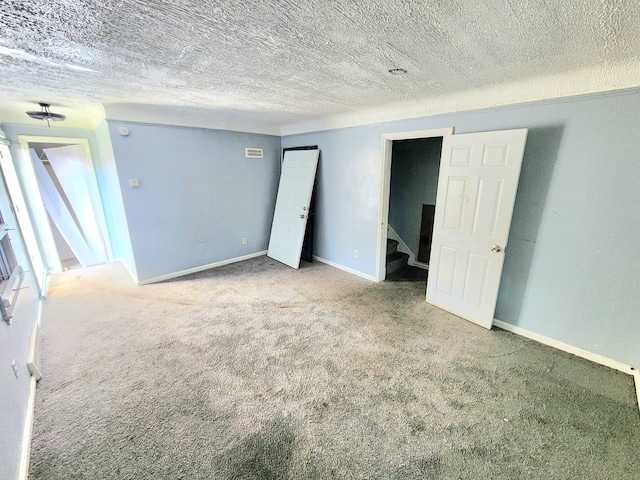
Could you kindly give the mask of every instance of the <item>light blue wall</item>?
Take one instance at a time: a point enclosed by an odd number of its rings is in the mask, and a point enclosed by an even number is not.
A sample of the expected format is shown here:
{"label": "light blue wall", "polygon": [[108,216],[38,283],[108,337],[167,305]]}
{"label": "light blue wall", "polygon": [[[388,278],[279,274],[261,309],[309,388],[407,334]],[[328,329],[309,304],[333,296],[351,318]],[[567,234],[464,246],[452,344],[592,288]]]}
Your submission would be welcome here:
{"label": "light blue wall", "polygon": [[441,137],[393,141],[388,223],[416,256],[418,252],[423,204],[435,205],[442,143]]}
{"label": "light blue wall", "polygon": [[[143,281],[188,269],[267,250],[280,170],[280,138],[274,136],[224,131],[108,121],[139,281]],[[245,159],[245,147],[264,148],[264,159]],[[141,188],[129,188],[128,178],[139,178]],[[129,136],[121,136],[117,128],[124,125],[130,130]],[[247,245],[242,244],[243,236],[249,240]]]}
{"label": "light blue wall", "polygon": [[[362,126],[357,127],[282,137],[282,148],[312,145],[317,145],[321,152],[318,167],[316,186],[316,203],[314,255],[371,276],[375,274],[375,263],[378,228],[378,214],[381,160],[380,153],[381,135],[379,127]],[[358,257],[353,256],[353,250],[358,250]]]}
{"label": "light blue wall", "polygon": [[[369,275],[375,274],[378,214],[381,168],[381,134],[433,128],[454,127],[456,133],[463,133],[529,127],[529,132],[495,318],[639,368],[640,362],[639,296],[640,286],[640,222],[638,216],[640,201],[640,129],[639,125],[640,91],[634,90],[483,110],[419,118],[374,125],[287,136],[282,139],[283,148],[317,143],[323,154],[319,170],[316,227],[316,255]],[[358,259],[352,256],[354,248],[359,250]]]}
{"label": "light blue wall", "polygon": [[103,120],[95,131],[96,146],[98,155],[94,160],[97,180],[99,185],[107,229],[109,234],[113,258],[121,260],[133,278],[137,280],[137,274],[129,232],[119,182],[115,158],[111,142],[109,128],[107,122]]}
{"label": "light blue wall", "polygon": [[[28,345],[31,329],[38,316],[39,297],[33,276],[28,271],[25,275],[13,315],[15,320],[11,326],[0,320],[0,393],[0,479],[17,480],[22,450],[22,445],[30,388],[30,377],[27,366]],[[13,229],[9,233],[13,249],[19,263],[27,270],[29,269],[26,254],[21,237],[17,228],[17,222],[9,207],[10,201],[3,180],[0,178],[0,208],[5,222]],[[18,379],[14,374],[10,363],[15,359],[19,373]]]}

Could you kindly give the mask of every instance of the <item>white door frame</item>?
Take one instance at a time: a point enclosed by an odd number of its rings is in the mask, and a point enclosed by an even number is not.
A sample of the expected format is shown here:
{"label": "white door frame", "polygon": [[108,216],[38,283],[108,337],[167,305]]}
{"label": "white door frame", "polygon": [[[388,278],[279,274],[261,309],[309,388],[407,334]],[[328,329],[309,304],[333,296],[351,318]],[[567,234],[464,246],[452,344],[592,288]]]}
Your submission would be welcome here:
{"label": "white door frame", "polygon": [[377,282],[381,282],[385,280],[386,274],[386,252],[390,189],[392,154],[392,149],[393,141],[398,140],[425,138],[442,137],[453,134],[454,127],[448,127],[446,128],[432,129],[391,133],[382,135],[382,154],[381,179],[379,203],[379,216],[378,221],[379,229],[378,236],[376,269],[375,278]]}
{"label": "white door frame", "polygon": [[21,158],[26,168],[19,169],[19,175],[26,174],[27,178],[21,179],[26,183],[25,188],[35,188],[40,201],[36,202],[34,215],[43,226],[42,230],[46,238],[40,239],[47,252],[46,256],[54,259],[55,264],[52,273],[62,270],[62,266],[46,211],[40,195],[39,187],[35,178],[29,150],[29,143],[79,144],[82,148],[89,167],[91,179],[89,190],[92,196],[91,201],[95,212],[105,248],[108,261],[113,263],[113,255],[109,238],[103,206],[96,175],[89,140],[85,138],[59,137],[53,137],[34,135],[18,135],[18,140]]}
{"label": "white door frame", "polygon": [[[0,150],[0,158],[1,168],[9,197],[10,205],[14,211],[14,216],[22,238],[25,250],[25,254],[38,287],[41,299],[46,296],[46,289],[47,267],[42,254],[41,246],[33,226],[33,222],[23,194],[23,189],[17,171],[12,153],[10,150],[10,143],[0,142],[0,148],[9,154],[5,155]],[[26,264],[22,268],[29,268]]]}

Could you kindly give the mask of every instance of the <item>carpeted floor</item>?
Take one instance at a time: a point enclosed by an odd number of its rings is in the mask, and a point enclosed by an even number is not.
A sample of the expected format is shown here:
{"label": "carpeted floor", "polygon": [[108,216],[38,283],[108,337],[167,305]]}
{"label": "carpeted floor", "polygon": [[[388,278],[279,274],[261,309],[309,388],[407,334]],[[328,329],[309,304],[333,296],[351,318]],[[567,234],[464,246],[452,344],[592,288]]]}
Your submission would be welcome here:
{"label": "carpeted floor", "polygon": [[258,258],[151,286],[135,287],[119,264],[69,271],[52,278],[43,316],[43,377],[37,390],[30,479],[640,479],[640,419],[631,377],[494,328],[490,332],[432,307],[424,302],[424,285],[418,281],[372,283],[321,264],[305,264],[297,272],[265,257]]}

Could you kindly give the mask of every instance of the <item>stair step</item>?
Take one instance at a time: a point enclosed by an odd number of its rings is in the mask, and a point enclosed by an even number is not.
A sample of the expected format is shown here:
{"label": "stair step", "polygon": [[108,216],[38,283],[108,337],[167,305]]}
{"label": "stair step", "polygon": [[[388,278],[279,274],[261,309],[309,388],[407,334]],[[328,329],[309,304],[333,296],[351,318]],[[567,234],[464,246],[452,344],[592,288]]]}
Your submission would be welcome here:
{"label": "stair step", "polygon": [[409,255],[397,251],[386,256],[386,274],[388,275],[393,273],[405,267],[409,258]]}
{"label": "stair step", "polygon": [[397,252],[397,247],[399,243],[397,240],[387,238],[387,247],[386,254],[389,255],[393,253]]}

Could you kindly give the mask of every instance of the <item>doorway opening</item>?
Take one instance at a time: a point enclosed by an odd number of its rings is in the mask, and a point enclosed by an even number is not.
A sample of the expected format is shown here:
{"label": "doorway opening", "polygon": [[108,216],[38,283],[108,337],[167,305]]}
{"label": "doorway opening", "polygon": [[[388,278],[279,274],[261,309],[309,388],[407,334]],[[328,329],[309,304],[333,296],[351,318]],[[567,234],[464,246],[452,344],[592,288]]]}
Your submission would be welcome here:
{"label": "doorway opening", "polygon": [[442,143],[442,136],[392,141],[392,149],[387,248],[386,267],[386,280],[403,280],[426,281],[434,216],[429,214],[435,211],[435,207]]}
{"label": "doorway opening", "polygon": [[427,205],[427,211],[435,208],[435,203],[442,146],[442,137],[453,134],[453,128],[444,128],[382,135],[382,180],[380,214],[380,225],[376,271],[376,279],[380,282],[403,268],[410,279],[425,280],[428,262],[424,262],[424,250],[430,250],[430,234],[433,230],[433,217],[423,217],[423,205]]}
{"label": "doorway opening", "polygon": [[70,139],[35,137],[19,137],[23,156],[20,170],[27,199],[49,273],[54,273],[73,268],[90,266],[107,262],[110,255],[105,221],[92,162],[88,141],[83,139]]}
{"label": "doorway opening", "polygon": [[[55,188],[56,192],[68,210],[75,224],[80,225],[77,216],[49,160],[45,151],[51,148],[55,148],[67,146],[67,144],[58,144],[30,142],[29,147],[34,150],[35,156],[41,161]],[[79,265],[77,257],[62,233],[56,222],[52,217],[43,194],[47,216],[52,232],[56,249],[61,261],[63,270],[72,269]],[[39,180],[38,185],[42,193],[43,186]]]}
{"label": "doorway opening", "polygon": [[378,249],[377,280],[382,281],[385,276],[385,246],[389,221],[389,198],[393,141],[415,138],[442,136],[441,155],[435,206],[435,215],[430,262],[432,268],[427,280],[426,297],[427,302],[486,328],[491,328],[495,311],[507,243],[527,134],[527,128],[481,132],[453,135],[418,132],[413,132],[383,136],[383,179],[380,210],[380,227]]}

